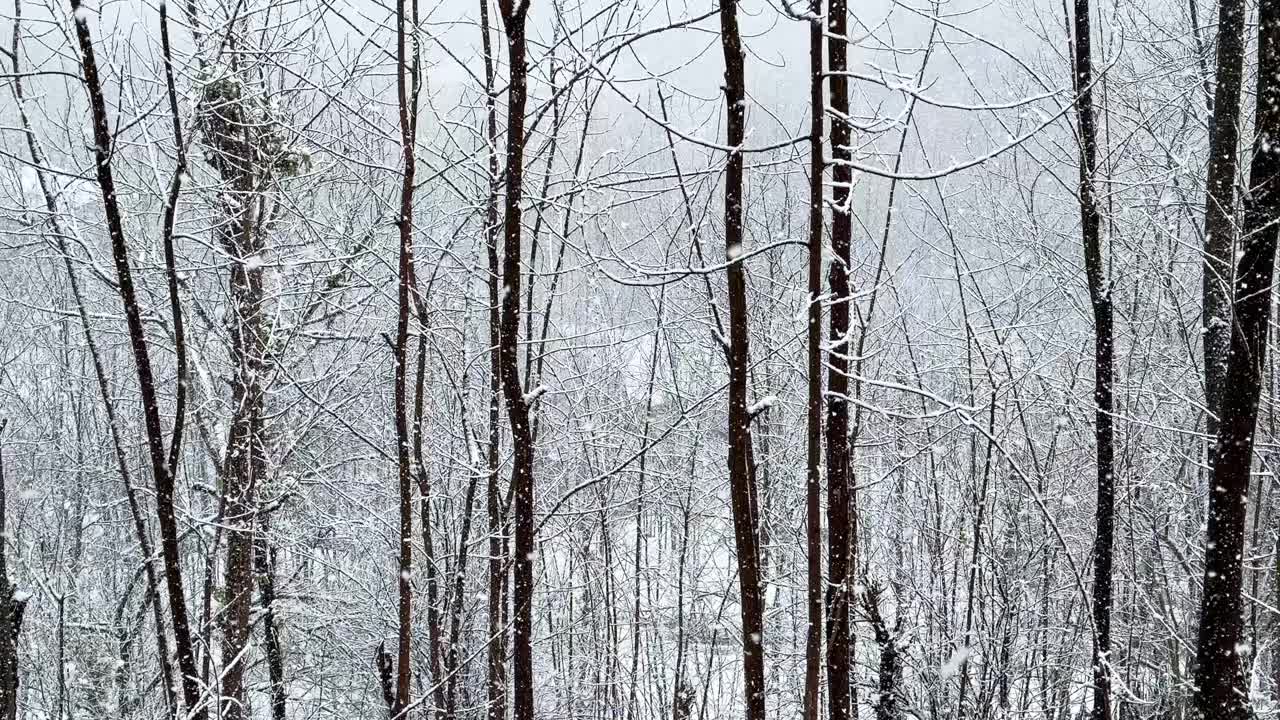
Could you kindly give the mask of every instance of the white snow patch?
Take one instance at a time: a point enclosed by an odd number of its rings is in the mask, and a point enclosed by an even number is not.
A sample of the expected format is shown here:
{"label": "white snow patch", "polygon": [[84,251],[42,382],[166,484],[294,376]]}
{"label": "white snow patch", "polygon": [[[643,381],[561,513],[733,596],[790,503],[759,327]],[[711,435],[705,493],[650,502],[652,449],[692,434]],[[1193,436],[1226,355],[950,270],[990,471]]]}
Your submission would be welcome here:
{"label": "white snow patch", "polygon": [[548,391],[548,387],[546,385],[540,384],[531,391],[523,396],[524,402],[527,404],[531,404],[538,399]]}
{"label": "white snow patch", "polygon": [[961,647],[956,650],[947,661],[941,667],[939,671],[940,676],[944,678],[951,677],[957,674],[961,668],[968,660],[972,654],[972,649],[968,647]]}

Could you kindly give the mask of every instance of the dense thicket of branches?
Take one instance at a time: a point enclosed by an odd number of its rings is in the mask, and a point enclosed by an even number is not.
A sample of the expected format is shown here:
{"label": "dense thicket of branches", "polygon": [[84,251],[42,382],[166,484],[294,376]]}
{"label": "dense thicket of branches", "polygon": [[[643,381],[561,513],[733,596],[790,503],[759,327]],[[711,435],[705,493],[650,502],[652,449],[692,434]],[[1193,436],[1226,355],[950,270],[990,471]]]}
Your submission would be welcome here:
{"label": "dense thicket of branches", "polygon": [[13,0],[0,12],[0,596],[0,718],[317,718],[710,720],[723,717],[936,720],[1274,717],[1280,710],[1280,517],[1273,464],[1277,433],[1272,286],[1280,202],[1280,2],[1158,0],[1136,3],[979,1],[595,0],[191,0],[173,5],[87,0]]}

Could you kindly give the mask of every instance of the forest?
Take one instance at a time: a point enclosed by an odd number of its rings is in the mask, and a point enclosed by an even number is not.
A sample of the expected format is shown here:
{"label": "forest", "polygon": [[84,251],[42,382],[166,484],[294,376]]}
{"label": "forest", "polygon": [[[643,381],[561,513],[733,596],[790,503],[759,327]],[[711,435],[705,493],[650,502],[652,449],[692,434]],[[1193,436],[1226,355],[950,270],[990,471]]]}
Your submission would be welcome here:
{"label": "forest", "polygon": [[0,720],[1261,720],[1280,717],[1280,376],[1275,362],[1274,271],[1280,222],[1280,0],[82,0],[0,0]]}

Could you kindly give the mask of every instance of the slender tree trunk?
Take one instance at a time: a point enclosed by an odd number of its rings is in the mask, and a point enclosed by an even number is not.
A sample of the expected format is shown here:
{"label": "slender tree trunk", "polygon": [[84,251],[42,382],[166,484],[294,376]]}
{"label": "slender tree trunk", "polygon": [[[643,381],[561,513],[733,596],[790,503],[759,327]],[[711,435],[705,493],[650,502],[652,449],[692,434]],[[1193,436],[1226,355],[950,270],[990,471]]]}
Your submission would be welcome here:
{"label": "slender tree trunk", "polygon": [[[685,599],[685,581],[690,539],[690,523],[692,512],[692,497],[693,489],[690,485],[680,506],[681,519],[680,546],[677,562],[676,625],[676,655],[674,672],[672,705],[673,711],[673,720],[689,720],[696,694],[692,684],[685,677],[686,636]],[[690,456],[689,464],[691,477],[696,466],[698,445],[695,440]]]}
{"label": "slender tree trunk", "polygon": [[850,685],[852,634],[850,624],[851,595],[856,562],[853,552],[855,542],[852,515],[853,500],[850,479],[849,414],[850,287],[852,222],[851,209],[853,175],[851,164],[851,129],[848,119],[849,105],[847,69],[847,0],[831,0],[829,6],[827,51],[830,91],[833,218],[831,240],[834,256],[829,267],[830,307],[830,343],[826,417],[826,454],[828,489],[828,517],[829,587],[827,603],[827,664],[829,696],[829,717],[833,720],[846,720],[855,706]]}
{"label": "slender tree trunk", "polygon": [[275,550],[268,542],[265,525],[255,538],[254,549],[254,561],[263,615],[263,631],[267,662],[272,720],[286,720],[287,694],[284,678],[284,649],[275,605],[276,595],[274,574],[275,560]]}
{"label": "slender tree trunk", "polygon": [[648,454],[656,377],[658,368],[660,344],[663,334],[663,317],[666,299],[666,286],[660,289],[656,312],[656,323],[649,361],[650,366],[645,395],[645,406],[638,472],[638,484],[632,570],[634,583],[631,631],[631,653],[630,685],[627,704],[628,710],[628,720],[639,720],[638,694],[639,678],[638,674],[641,651],[642,554],[647,558],[648,548],[644,533],[645,505]]}
{"label": "slender tree trunk", "polygon": [[820,696],[823,607],[821,487],[822,437],[822,306],[823,200],[825,101],[823,69],[825,44],[825,23],[822,0],[810,0],[810,39],[810,178],[808,244],[807,373],[806,437],[806,539],[807,561],[807,614],[804,699],[804,720],[818,720],[821,710]]}
{"label": "slender tree trunk", "polygon": [[[133,485],[121,437],[121,429],[107,383],[105,371],[91,328],[87,309],[67,244],[71,230],[62,222],[58,187],[43,170],[37,170],[36,175],[53,228],[54,244],[62,258],[65,269],[106,417],[114,455],[121,478],[143,561],[154,626],[154,633],[168,717],[175,717],[178,709],[167,635],[158,596],[159,582],[150,540]],[[13,69],[13,92],[22,129],[27,139],[27,147],[34,167],[49,167],[46,156],[25,112],[25,98],[21,74],[19,41],[22,22],[22,1],[15,0],[14,7],[11,58]],[[161,13],[161,35],[167,51],[167,22]],[[175,335],[178,340],[178,352],[184,354],[184,347],[175,322]],[[170,453],[170,469],[176,469],[172,443]],[[171,190],[171,200],[176,199],[177,183]],[[175,420],[175,438],[180,436]],[[180,377],[184,362],[179,359]]]}
{"label": "slender tree trunk", "polygon": [[1245,720],[1252,715],[1248,700],[1248,682],[1242,664],[1246,655],[1242,613],[1242,568],[1250,473],[1271,310],[1273,276],[1280,205],[1280,156],[1274,149],[1280,141],[1280,0],[1261,0],[1258,13],[1259,59],[1253,157],[1241,236],[1242,250],[1234,281],[1233,322],[1223,394],[1219,411],[1220,423],[1209,503],[1202,602],[1197,652],[1195,711],[1204,720]]}
{"label": "slender tree trunk", "polygon": [[183,134],[174,75],[171,44],[166,6],[162,4],[159,9],[160,31],[165,71],[166,91],[172,123],[176,161],[168,195],[165,202],[162,232],[167,284],[172,319],[178,382],[175,391],[174,421],[169,450],[169,467],[171,475],[176,476],[178,463],[181,457],[182,441],[186,418],[186,400],[189,382],[189,365],[187,357],[184,316],[179,298],[175,246],[175,229],[177,206],[184,180],[188,172],[186,145]]}
{"label": "slender tree trunk", "polygon": [[[973,633],[975,606],[979,592],[978,578],[981,565],[981,552],[986,513],[989,483],[993,469],[992,459],[997,405],[997,396],[993,379],[987,426],[987,441],[980,485],[974,488],[973,505],[972,545],[965,598],[965,614],[961,646],[957,650],[967,655],[972,653],[975,643]],[[962,661],[961,665],[957,706],[957,717],[963,717],[969,683],[970,664]],[[976,452],[971,449],[971,473],[976,472]]]}
{"label": "slender tree trunk", "polygon": [[423,549],[422,564],[426,587],[426,604],[432,701],[437,717],[444,718],[446,714],[445,699],[444,657],[447,651],[442,647],[444,626],[440,618],[440,594],[431,516],[431,478],[424,454],[424,423],[427,347],[426,308],[422,298],[417,297],[419,320],[418,330],[419,334],[415,378],[413,421],[412,429],[414,465],[419,494],[419,508],[420,530]]}
{"label": "slender tree trunk", "polygon": [[449,613],[449,632],[445,646],[444,671],[446,678],[445,708],[444,715],[450,719],[456,717],[458,684],[460,680],[462,615],[465,608],[465,583],[475,497],[479,477],[474,475],[468,482],[463,505],[463,522],[457,545],[456,563],[453,576],[454,584],[446,603]]}
{"label": "slender tree trunk", "polygon": [[1111,720],[1110,626],[1111,622],[1114,517],[1113,362],[1113,316],[1110,286],[1106,271],[1101,238],[1101,216],[1097,200],[1097,164],[1098,142],[1093,103],[1092,43],[1089,0],[1076,0],[1074,16],[1074,73],[1080,149],[1078,194],[1080,207],[1083,254],[1094,322],[1096,483],[1096,532],[1093,553],[1094,578],[1092,604],[1094,693],[1091,720]]}
{"label": "slender tree trunk", "polygon": [[148,450],[156,492],[156,503],[166,584],[185,703],[191,720],[204,720],[208,711],[200,701],[201,693],[182,578],[178,531],[174,507],[174,476],[170,469],[165,447],[159,405],[142,315],[133,280],[128,249],[111,166],[112,137],[89,25],[89,13],[83,10],[80,0],[70,0],[92,119],[96,175],[103,202],[119,289],[123,304],[142,402]]}
{"label": "slender tree trunk", "polygon": [[[396,432],[399,497],[398,621],[397,650],[394,666],[394,690],[391,685],[391,659],[383,652],[379,652],[384,696],[388,703],[391,720],[398,720],[407,712],[411,702],[412,572],[412,528],[414,478],[408,393],[409,329],[416,288],[413,252],[413,206],[417,104],[419,84],[416,38],[418,13],[416,0],[409,10],[405,0],[397,0],[397,90],[401,136],[402,176],[399,211],[397,223],[399,233],[398,310],[395,344],[394,391],[394,420]],[[411,60],[407,48],[412,32],[414,46]],[[405,26],[412,22],[412,31]]]}
{"label": "slender tree trunk", "polygon": [[487,707],[489,720],[506,720],[506,664],[507,642],[506,618],[507,596],[507,546],[502,495],[499,486],[499,468],[501,393],[501,360],[499,351],[501,332],[501,272],[498,247],[499,218],[498,213],[499,167],[498,155],[497,100],[494,64],[489,21],[489,0],[479,0],[485,75],[486,109],[486,134],[489,178],[485,220],[486,251],[489,271],[489,387],[486,506],[489,538],[488,581]]}
{"label": "slender tree trunk", "polygon": [[0,720],[16,720],[20,665],[18,653],[18,639],[27,600],[17,596],[15,587],[11,581],[7,568],[8,540],[6,525],[7,510],[6,501],[6,479],[3,454],[3,436],[8,420],[0,420]]}
{"label": "slender tree trunk", "polygon": [[896,720],[900,717],[899,702],[902,691],[901,684],[903,663],[899,641],[901,629],[901,615],[892,630],[884,619],[880,609],[880,590],[870,586],[862,598],[862,604],[871,625],[874,637],[880,648],[878,672],[878,684],[874,707],[877,720]]}
{"label": "slender tree trunk", "polygon": [[752,459],[750,426],[752,419],[748,405],[749,331],[743,251],[744,235],[743,216],[745,116],[746,104],[744,57],[737,17],[737,0],[720,0],[721,41],[725,64],[726,140],[730,149],[725,176],[724,220],[729,314],[729,400],[728,417],[730,490],[740,590],[740,608],[742,628],[744,688],[747,720],[762,720],[765,716],[765,684],[763,630],[763,599],[761,591],[758,506],[755,500],[755,467]]}
{"label": "slender tree trunk", "polygon": [[520,379],[518,356],[522,239],[521,214],[527,73],[525,23],[530,0],[498,0],[508,42],[510,77],[508,92],[508,112],[505,180],[506,184],[499,353],[500,379],[513,438],[514,454],[512,474],[512,522],[514,527],[513,646],[513,691],[515,720],[534,720],[534,687],[532,657],[534,533],[534,452],[528,405]]}

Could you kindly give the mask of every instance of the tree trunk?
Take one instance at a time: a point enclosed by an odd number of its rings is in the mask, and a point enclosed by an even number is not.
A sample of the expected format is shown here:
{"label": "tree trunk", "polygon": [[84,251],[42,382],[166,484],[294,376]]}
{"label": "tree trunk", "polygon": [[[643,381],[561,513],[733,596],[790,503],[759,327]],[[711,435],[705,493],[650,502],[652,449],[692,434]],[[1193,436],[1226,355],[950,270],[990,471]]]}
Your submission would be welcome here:
{"label": "tree trunk", "polygon": [[1113,362],[1113,314],[1110,288],[1103,255],[1100,214],[1096,187],[1098,142],[1093,103],[1092,45],[1089,0],[1075,0],[1074,25],[1074,75],[1077,98],[1076,107],[1080,140],[1079,180],[1078,191],[1084,261],[1094,321],[1096,484],[1096,532],[1093,553],[1094,578],[1092,602],[1093,648],[1093,695],[1092,720],[1111,720],[1110,624],[1111,620],[1114,517]]}
{"label": "tree trunk", "polygon": [[223,478],[224,518],[227,540],[224,588],[226,603],[221,618],[223,639],[222,656],[224,664],[221,695],[226,720],[237,720],[248,715],[244,708],[244,672],[248,664],[244,655],[248,647],[253,586],[253,551],[256,517],[254,495],[265,479],[266,467],[263,424],[263,374],[265,370],[266,339],[262,320],[264,291],[261,264],[249,261],[262,252],[255,213],[234,208],[253,208],[257,203],[251,200],[253,178],[237,177],[233,179],[235,191],[229,192],[226,205],[231,224],[220,239],[232,262],[229,292],[231,299],[231,359],[235,366],[232,384],[233,415],[230,427]]}
{"label": "tree trunk", "polygon": [[827,664],[829,695],[829,717],[833,720],[846,720],[855,706],[850,685],[852,636],[850,622],[852,579],[855,569],[850,468],[848,393],[849,389],[850,289],[852,221],[851,214],[852,166],[847,68],[847,0],[831,0],[829,7],[828,67],[830,87],[832,182],[833,215],[831,241],[834,256],[829,268],[830,306],[830,343],[826,419],[826,455],[828,486],[828,521],[829,583],[827,617]]}
{"label": "tree trunk", "polygon": [[3,458],[3,434],[8,420],[0,420],[0,720],[16,720],[19,679],[18,639],[27,600],[19,597],[7,570],[8,539],[6,524],[7,511],[6,498],[6,480]]}
{"label": "tree trunk", "polygon": [[460,665],[462,661],[460,642],[462,627],[462,615],[466,605],[465,587],[474,503],[479,477],[474,474],[468,483],[463,505],[463,524],[458,538],[456,560],[453,579],[454,583],[447,600],[449,631],[445,644],[444,671],[446,686],[444,716],[450,720],[456,717],[458,684],[460,680]]}
{"label": "tree trunk", "polygon": [[810,1],[810,173],[808,257],[806,456],[806,538],[807,562],[807,616],[803,720],[818,720],[820,713],[821,660],[823,607],[821,488],[822,436],[822,306],[823,200],[825,101],[823,72],[824,28],[822,0]]}
{"label": "tree trunk", "polygon": [[1248,700],[1248,682],[1241,663],[1248,653],[1244,645],[1242,609],[1242,566],[1250,473],[1271,310],[1271,293],[1277,237],[1276,222],[1280,217],[1280,156],[1274,149],[1280,138],[1280,0],[1262,0],[1259,6],[1259,59],[1253,158],[1241,236],[1242,250],[1234,281],[1233,322],[1223,396],[1220,407],[1220,422],[1209,502],[1203,590],[1197,652],[1195,711],[1204,720],[1245,720],[1252,715]]}
{"label": "tree trunk", "polygon": [[730,149],[725,176],[724,220],[729,314],[729,346],[727,351],[729,375],[729,399],[728,418],[730,491],[740,590],[740,608],[742,628],[744,686],[747,720],[762,720],[765,716],[765,684],[763,630],[763,600],[761,591],[759,538],[754,465],[752,458],[750,426],[752,419],[748,404],[749,333],[744,262],[743,189],[746,99],[744,57],[737,17],[737,0],[720,0],[721,41],[725,64],[726,140]]}
{"label": "tree trunk", "polygon": [[[397,226],[399,231],[398,310],[395,344],[394,384],[394,419],[396,434],[399,501],[398,568],[398,626],[393,693],[389,681],[390,657],[380,652],[384,694],[392,720],[398,720],[409,710],[411,699],[412,576],[412,524],[414,479],[408,393],[409,327],[412,307],[416,292],[413,252],[413,203],[418,89],[417,4],[415,0],[410,17],[404,0],[397,0],[397,90],[401,139],[402,178]],[[407,21],[412,23],[415,36],[412,59],[408,55],[409,32],[406,27]]]}
{"label": "tree trunk", "polygon": [[532,665],[534,528],[534,451],[528,404],[523,393],[518,358],[522,240],[521,214],[527,73],[525,23],[530,0],[499,0],[508,43],[510,78],[508,93],[508,112],[505,179],[506,183],[500,330],[498,349],[501,385],[512,432],[514,454],[512,474],[512,520],[514,527],[513,646],[513,691],[515,720],[534,720],[534,690]]}
{"label": "tree trunk", "polygon": [[1216,57],[1216,85],[1209,128],[1209,142],[1205,215],[1202,292],[1203,297],[1202,320],[1207,426],[1211,449],[1209,461],[1213,465],[1213,437],[1217,435],[1232,320],[1230,303],[1236,223],[1235,196],[1240,128],[1240,113],[1244,55],[1245,0],[1220,0]]}
{"label": "tree trunk", "polygon": [[489,322],[489,388],[486,505],[489,539],[488,578],[487,708],[489,720],[506,720],[506,663],[507,641],[506,618],[507,594],[507,547],[502,496],[499,486],[499,462],[501,395],[501,360],[499,351],[501,332],[501,280],[498,247],[498,198],[499,184],[498,139],[495,76],[488,10],[489,0],[479,0],[485,75],[486,109],[486,132],[489,178],[485,220],[486,255],[488,260]]}
{"label": "tree trunk", "polygon": [[426,307],[422,297],[416,297],[419,319],[418,329],[419,334],[415,377],[414,404],[412,427],[414,464],[419,496],[419,523],[423,550],[422,565],[425,578],[429,661],[432,700],[436,716],[442,719],[446,717],[445,700],[445,674],[442,665],[446,652],[443,646],[443,624],[440,618],[440,593],[432,525],[431,479],[424,452],[424,423],[427,347]]}
{"label": "tree trunk", "polygon": [[96,177],[102,197],[119,290],[124,308],[130,343],[140,390],[149,458],[152,468],[165,577],[185,704],[192,720],[204,720],[208,712],[200,700],[201,692],[181,572],[179,537],[174,507],[174,476],[170,469],[166,453],[157,393],[150,360],[150,352],[132,275],[127,244],[111,165],[112,137],[89,25],[89,14],[82,10],[81,0],[71,0],[84,80],[87,88],[93,128]]}
{"label": "tree trunk", "polygon": [[[57,186],[43,170],[37,170],[36,175],[54,233],[54,242],[63,262],[106,417],[114,455],[121,478],[143,561],[150,607],[152,611],[158,661],[168,717],[176,717],[178,708],[167,636],[160,604],[157,600],[159,584],[151,543],[133,485],[122,442],[120,425],[110,393],[104,368],[91,328],[87,308],[67,245],[71,230],[60,220],[61,208]],[[22,2],[14,1],[12,57],[13,90],[20,122],[27,139],[27,147],[34,167],[48,167],[46,156],[25,110],[25,98],[19,59]],[[168,46],[167,19],[163,7],[160,14],[161,35],[168,79],[172,77]],[[184,348],[179,322],[175,316],[175,336],[179,358],[179,372],[182,377]],[[180,434],[179,421],[175,420],[175,430],[170,449],[170,472],[176,469],[175,452]],[[171,191],[170,202],[175,200],[181,173],[175,171],[175,183]],[[178,171],[186,167],[183,154],[178,161]],[[175,277],[172,262],[167,262],[171,278]],[[166,226],[166,239],[172,240],[171,227]],[[171,108],[176,104],[176,95],[170,92]],[[180,137],[180,127],[175,120],[175,131]],[[176,413],[181,418],[181,406]]]}
{"label": "tree trunk", "polygon": [[287,694],[284,678],[284,649],[275,604],[276,598],[274,574],[275,550],[266,539],[265,526],[255,538],[254,557],[260,600],[263,612],[263,629],[268,671],[272,720],[286,720]]}
{"label": "tree trunk", "polygon": [[901,692],[902,658],[899,643],[902,619],[900,614],[894,628],[890,629],[880,610],[880,590],[876,587],[869,587],[862,599],[863,607],[871,624],[875,639],[880,648],[877,693],[875,704],[876,720],[898,720],[900,713],[898,708]]}

